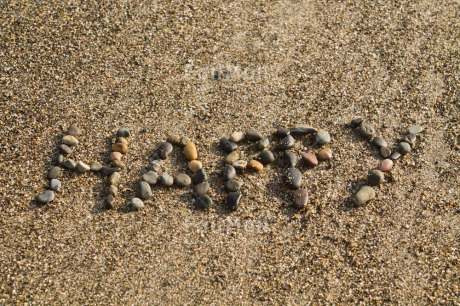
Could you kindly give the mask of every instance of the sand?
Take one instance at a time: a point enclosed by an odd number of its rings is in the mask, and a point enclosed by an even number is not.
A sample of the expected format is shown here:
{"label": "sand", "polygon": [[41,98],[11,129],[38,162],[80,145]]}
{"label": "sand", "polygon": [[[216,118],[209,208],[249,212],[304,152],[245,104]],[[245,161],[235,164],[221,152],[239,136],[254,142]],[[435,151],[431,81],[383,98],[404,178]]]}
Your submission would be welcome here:
{"label": "sand", "polygon": [[[0,304],[197,304],[232,305],[255,304],[290,305],[321,304],[460,304],[460,206],[459,174],[460,154],[460,84],[459,1],[243,1],[144,1],[24,1],[4,0],[0,2],[0,262]],[[249,172],[242,177],[244,197],[237,212],[229,212],[223,201],[225,193],[221,176],[224,154],[218,147],[219,138],[252,127],[269,136],[279,127],[299,123],[308,124],[331,132],[333,160],[312,170],[301,168],[310,198],[309,206],[300,212],[292,207],[292,197],[282,180],[284,166],[280,161],[258,173]],[[171,133],[189,136],[197,145],[199,157],[209,175],[214,206],[207,212],[194,209],[191,189],[154,187],[154,196],[139,213],[128,209],[129,200],[138,194],[137,185],[143,170],[153,158],[154,148]],[[46,177],[64,132],[72,122],[85,130],[75,151],[75,160],[107,162],[113,133],[121,126],[129,127],[132,133],[115,210],[102,210],[104,179],[92,173],[81,174],[64,172],[62,192],[49,205],[39,206],[33,200],[49,183]],[[398,161],[384,185],[376,189],[376,199],[361,207],[352,206],[350,198],[365,182],[367,171],[376,168],[381,160],[376,149],[345,124],[357,116],[364,117],[393,148],[414,122],[424,127],[412,153]],[[186,170],[187,163],[178,147],[166,163],[171,174]],[[310,139],[298,140],[294,151],[317,150]],[[241,149],[244,159],[250,159],[256,152],[248,144]]]}

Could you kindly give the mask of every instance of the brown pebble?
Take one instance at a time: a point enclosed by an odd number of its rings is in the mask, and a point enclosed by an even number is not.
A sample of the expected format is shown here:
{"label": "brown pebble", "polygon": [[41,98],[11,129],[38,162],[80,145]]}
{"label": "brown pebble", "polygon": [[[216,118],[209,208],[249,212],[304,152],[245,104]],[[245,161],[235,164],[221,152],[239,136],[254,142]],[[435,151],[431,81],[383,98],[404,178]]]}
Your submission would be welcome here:
{"label": "brown pebble", "polygon": [[393,162],[391,159],[386,159],[382,161],[380,169],[383,172],[387,172],[391,171],[394,163]]}
{"label": "brown pebble", "polygon": [[314,167],[318,165],[318,161],[316,157],[313,153],[304,153],[302,156],[307,165],[311,167]]}
{"label": "brown pebble", "polygon": [[179,135],[175,134],[170,134],[172,135],[168,135],[167,139],[167,143],[168,142],[175,144],[179,144],[181,139],[181,137]]}
{"label": "brown pebble", "polygon": [[308,203],[309,198],[308,197],[308,193],[306,189],[300,188],[293,192],[293,197],[294,203],[297,208],[305,208]]}
{"label": "brown pebble", "polygon": [[230,141],[233,142],[237,143],[243,140],[244,140],[245,136],[244,132],[238,131],[234,132],[233,132],[229,138]]}
{"label": "brown pebble", "polygon": [[115,152],[119,152],[123,154],[127,153],[128,149],[128,146],[124,143],[114,143],[116,144],[112,145],[112,151]]}
{"label": "brown pebble", "polygon": [[108,194],[114,196],[115,198],[118,194],[118,187],[114,186],[115,185],[110,185],[109,187],[108,185],[107,192]]}
{"label": "brown pebble", "polygon": [[250,160],[249,167],[254,170],[259,171],[263,170],[263,164],[256,160],[252,160],[251,162]]}
{"label": "brown pebble", "polygon": [[195,173],[201,169],[202,169],[202,163],[200,161],[196,160],[193,160],[189,162],[188,166],[191,171]]}
{"label": "brown pebble", "polygon": [[332,150],[329,148],[324,148],[324,149],[317,153],[317,157],[319,161],[324,161],[332,159]]}
{"label": "brown pebble", "polygon": [[62,143],[63,143],[69,146],[73,146],[78,144],[79,142],[74,136],[70,135],[67,135],[62,138]]}
{"label": "brown pebble", "polygon": [[111,162],[112,161],[117,161],[121,160],[122,156],[123,155],[119,152],[112,152],[109,158]]}
{"label": "brown pebble", "polygon": [[119,137],[116,139],[116,143],[123,143],[127,145],[128,143],[127,139],[123,137]]}
{"label": "brown pebble", "polygon": [[189,161],[196,160],[198,156],[196,147],[194,143],[193,142],[189,142],[185,145],[184,150],[184,154],[185,156]]}
{"label": "brown pebble", "polygon": [[123,169],[127,168],[126,167],[125,163],[123,161],[119,160],[114,160],[116,161],[112,161],[111,166],[113,167],[117,167]]}

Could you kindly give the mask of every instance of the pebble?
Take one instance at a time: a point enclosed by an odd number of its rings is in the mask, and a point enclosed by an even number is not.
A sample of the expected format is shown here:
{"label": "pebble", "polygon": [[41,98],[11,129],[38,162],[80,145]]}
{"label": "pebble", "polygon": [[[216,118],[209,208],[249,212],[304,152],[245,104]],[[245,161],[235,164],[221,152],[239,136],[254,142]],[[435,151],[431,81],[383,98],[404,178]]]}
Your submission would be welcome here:
{"label": "pebble", "polygon": [[68,129],[67,130],[66,134],[68,135],[77,136],[82,134],[82,133],[81,129],[74,125],[70,125]]}
{"label": "pebble", "polygon": [[353,119],[350,124],[353,127],[357,127],[362,123],[363,119],[361,118],[355,118],[357,119]]}
{"label": "pebble", "polygon": [[128,148],[127,144],[123,143],[116,143],[112,145],[111,150],[114,152],[119,152],[123,154],[126,154],[128,150]]}
{"label": "pebble", "polygon": [[89,171],[90,171],[91,167],[87,164],[81,161],[78,161],[76,166],[78,171],[81,173],[83,173]]}
{"label": "pebble", "polygon": [[239,159],[239,153],[236,151],[234,151],[230,153],[225,157],[224,162],[227,164],[232,164]]}
{"label": "pebble", "polygon": [[102,167],[99,172],[100,172],[102,176],[109,176],[114,173],[116,172],[120,172],[121,170],[121,168],[117,167]]}
{"label": "pebble", "polygon": [[260,139],[257,143],[257,148],[258,150],[262,150],[266,149],[269,145],[269,139],[267,138],[264,138]]}
{"label": "pebble", "polygon": [[142,180],[139,184],[140,193],[140,197],[143,199],[147,199],[151,198],[153,194],[150,186],[147,182],[143,181]]}
{"label": "pebble", "polygon": [[380,155],[384,158],[386,158],[390,156],[392,152],[391,151],[388,147],[381,147],[380,150]]}
{"label": "pebble", "polygon": [[113,185],[109,185],[107,189],[108,194],[114,196],[115,198],[118,194],[118,187]]}
{"label": "pebble", "polygon": [[137,199],[136,197],[131,200],[131,205],[133,209],[138,210],[142,209],[144,206],[144,204],[142,200],[138,198]]}
{"label": "pebble", "polygon": [[111,152],[109,159],[112,161],[121,160],[122,156],[122,153],[118,152]]}
{"label": "pebble", "polygon": [[54,200],[55,195],[53,191],[49,190],[47,190],[37,195],[36,199],[38,203],[42,204],[46,204]]}
{"label": "pebble", "polygon": [[249,167],[250,168],[256,171],[262,171],[264,166],[263,165],[262,163],[256,160],[251,160],[248,165]]}
{"label": "pebble", "polygon": [[95,172],[99,172],[102,168],[103,167],[101,163],[97,162],[93,162],[90,167],[91,170]]}
{"label": "pebble", "polygon": [[324,149],[317,153],[317,159],[320,161],[324,161],[332,159],[332,150],[329,148],[324,148]]}
{"label": "pebble", "polygon": [[289,128],[291,134],[299,134],[303,135],[315,133],[318,131],[316,129],[310,126],[301,124],[297,124]]}
{"label": "pebble", "polygon": [[121,177],[119,173],[120,172],[115,172],[111,174],[108,180],[109,184],[109,185],[118,186],[120,182]]}
{"label": "pebble", "polygon": [[148,171],[142,175],[142,179],[146,182],[151,185],[155,185],[158,181],[159,176],[157,172],[153,171]]}
{"label": "pebble", "polygon": [[290,130],[286,128],[282,127],[280,127],[280,129],[279,127],[275,133],[276,136],[281,137],[285,137],[289,135],[290,134]]}
{"label": "pebble", "polygon": [[195,173],[201,169],[203,168],[201,167],[203,167],[201,162],[197,160],[193,160],[189,162],[188,167],[191,171]]}
{"label": "pebble", "polygon": [[66,168],[70,170],[74,170],[76,167],[76,162],[71,159],[68,159],[64,161],[62,165]]}
{"label": "pebble", "polygon": [[330,134],[325,130],[323,129],[318,129],[317,133],[315,137],[315,142],[321,145],[329,143],[331,140]]}
{"label": "pebble", "polygon": [[203,209],[207,209],[214,204],[212,200],[208,195],[204,194],[201,195],[198,195],[195,200],[195,202],[194,204],[196,208]]}
{"label": "pebble", "polygon": [[158,160],[155,160],[150,163],[150,167],[154,172],[158,172],[158,173],[162,170],[164,163],[164,161],[160,159],[156,159]]}
{"label": "pebble", "polygon": [[394,160],[398,160],[401,156],[402,155],[398,152],[395,152],[391,154],[390,159]]}
{"label": "pebble", "polygon": [[244,132],[238,131],[234,131],[229,138],[229,141],[236,143],[237,143],[245,139],[245,135]]}
{"label": "pebble", "polygon": [[123,169],[127,168],[126,167],[125,163],[123,161],[119,160],[114,160],[116,161],[112,161],[111,164],[112,167],[117,167]]}
{"label": "pebble", "polygon": [[293,197],[295,206],[298,208],[303,208],[307,206],[308,202],[309,199],[307,190],[302,188],[299,188],[293,192]]}
{"label": "pebble", "polygon": [[59,147],[60,152],[61,152],[65,155],[70,155],[72,153],[72,149],[68,146],[65,144],[61,144]]}
{"label": "pebble", "polygon": [[290,189],[298,189],[301,187],[302,179],[302,175],[301,171],[296,168],[292,167],[287,170],[286,179],[287,184]]}
{"label": "pebble", "polygon": [[129,128],[125,127],[118,129],[117,134],[118,137],[128,137],[130,136],[130,132]]}
{"label": "pebble", "polygon": [[47,177],[49,178],[47,179],[53,179],[57,178],[61,176],[61,168],[57,166],[53,166],[55,167],[52,167],[48,173]]}
{"label": "pebble", "polygon": [[242,185],[239,181],[233,179],[225,182],[224,183],[224,187],[227,191],[232,192],[234,192],[239,191]]}
{"label": "pebble", "polygon": [[262,139],[263,138],[262,134],[258,131],[254,129],[251,128],[246,131],[246,138],[251,141],[257,141]]}
{"label": "pebble", "polygon": [[173,143],[174,144],[178,144],[180,143],[180,139],[181,139],[180,135],[176,134],[171,134],[167,136],[167,142]]}
{"label": "pebble", "polygon": [[370,125],[363,122],[359,125],[359,131],[362,136],[368,138],[373,137],[371,136],[375,134],[375,129]]}
{"label": "pebble", "polygon": [[127,145],[128,145],[128,142],[126,138],[122,137],[117,137],[116,142],[117,143],[123,143]]}
{"label": "pebble", "polygon": [[386,159],[382,161],[381,164],[380,170],[383,172],[387,172],[391,171],[394,164],[392,160],[390,159]]}
{"label": "pebble", "polygon": [[411,134],[407,134],[404,138],[404,141],[412,145],[415,143],[416,139],[416,134],[409,133]]}
{"label": "pebble", "polygon": [[285,154],[285,158],[289,167],[295,167],[298,161],[298,156],[293,152],[289,151],[285,151],[284,156]]}
{"label": "pebble", "polygon": [[260,161],[263,165],[266,165],[274,162],[275,158],[273,154],[270,150],[263,150],[259,155],[259,157],[258,157]]}
{"label": "pebble", "polygon": [[417,134],[422,132],[423,130],[424,129],[420,126],[418,125],[414,125],[408,129],[408,133],[411,134]]}
{"label": "pebble", "polygon": [[411,152],[411,147],[409,143],[405,142],[400,142],[398,147],[399,151],[402,155],[405,155]]}
{"label": "pebble", "polygon": [[375,137],[374,139],[373,137],[372,144],[375,146],[379,148],[383,147],[387,147],[388,145],[384,138],[379,137]]}
{"label": "pebble", "polygon": [[198,195],[203,195],[208,193],[209,189],[209,184],[208,182],[205,182],[198,184],[193,187],[193,192]]}
{"label": "pebble", "polygon": [[186,187],[190,185],[191,183],[191,177],[184,173],[179,173],[179,175],[178,173],[174,179],[174,182],[177,186],[182,187]]}
{"label": "pebble", "polygon": [[371,200],[375,198],[375,192],[373,188],[369,186],[363,186],[356,194],[354,198],[354,201],[356,205],[362,205]]}
{"label": "pebble", "polygon": [[244,170],[247,166],[247,161],[243,160],[239,160],[235,161],[232,165],[236,170]]}
{"label": "pebble", "polygon": [[371,186],[378,186],[384,182],[384,174],[382,171],[378,170],[370,170],[368,173],[368,185]]}
{"label": "pebble", "polygon": [[238,192],[231,192],[227,195],[226,200],[226,202],[230,210],[235,211],[237,210],[239,203],[242,197],[242,193]]}
{"label": "pebble", "polygon": [[182,136],[180,139],[179,143],[181,146],[185,146],[190,142],[190,138],[186,136]]}
{"label": "pebble", "polygon": [[64,156],[62,154],[58,154],[56,158],[55,163],[59,165],[63,163],[62,162],[64,161]]}
{"label": "pebble", "polygon": [[55,178],[53,178],[50,183],[50,188],[55,191],[59,191],[61,187],[61,181]]}
{"label": "pebble", "polygon": [[197,171],[193,177],[193,181],[195,184],[199,184],[208,180],[208,177],[206,172],[205,169],[201,168],[198,172]]}
{"label": "pebble", "polygon": [[172,152],[173,150],[173,146],[171,143],[167,142],[163,142],[159,144],[156,150],[158,158],[165,160]]}
{"label": "pebble", "polygon": [[234,179],[236,176],[236,171],[234,167],[231,165],[227,164],[224,167],[223,174],[223,178],[226,182],[227,181]]}
{"label": "pebble", "polygon": [[192,142],[190,141],[185,145],[184,150],[184,154],[186,158],[190,161],[192,160],[196,160],[198,157],[198,153],[196,147],[196,145]]}
{"label": "pebble", "polygon": [[232,142],[226,138],[221,138],[220,141],[220,145],[223,150],[228,153],[232,153],[231,152],[236,150],[238,146],[236,143]]}
{"label": "pebble", "polygon": [[303,159],[307,165],[307,166],[312,167],[314,167],[318,165],[318,161],[316,155],[312,153],[305,153],[302,155]]}
{"label": "pebble", "polygon": [[74,146],[78,144],[78,139],[71,135],[67,135],[62,138],[62,143],[69,146]]}
{"label": "pebble", "polygon": [[159,178],[160,183],[165,186],[169,187],[173,185],[174,181],[173,177],[167,173],[163,173]]}
{"label": "pebble", "polygon": [[291,135],[287,135],[286,137],[282,139],[278,146],[279,149],[282,150],[286,150],[293,147],[295,144],[295,140]]}
{"label": "pebble", "polygon": [[115,206],[115,197],[112,195],[108,195],[105,199],[105,208],[108,209],[113,209]]}

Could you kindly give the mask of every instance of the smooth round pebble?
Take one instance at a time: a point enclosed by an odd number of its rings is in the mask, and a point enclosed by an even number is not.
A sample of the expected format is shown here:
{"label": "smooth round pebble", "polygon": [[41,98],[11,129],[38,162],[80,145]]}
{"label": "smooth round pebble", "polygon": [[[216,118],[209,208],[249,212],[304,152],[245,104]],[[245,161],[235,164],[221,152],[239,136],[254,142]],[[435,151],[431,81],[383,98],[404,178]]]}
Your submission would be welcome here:
{"label": "smooth round pebble", "polygon": [[213,201],[212,200],[208,195],[204,194],[200,195],[198,195],[195,200],[195,202],[194,204],[196,208],[203,209],[207,209],[213,205]]}
{"label": "smooth round pebble", "polygon": [[55,167],[52,167],[48,173],[47,177],[49,178],[47,179],[53,179],[57,178],[61,176],[61,168],[57,166],[53,166]]}
{"label": "smooth round pebble", "polygon": [[46,204],[54,200],[55,195],[53,191],[49,190],[47,190],[37,195],[36,200],[38,203],[42,204]]}
{"label": "smooth round pebble", "polygon": [[142,209],[144,206],[144,204],[142,200],[138,198],[134,197],[136,198],[132,198],[131,203],[132,208],[136,210]]}
{"label": "smooth round pebble", "polygon": [[174,179],[174,182],[177,186],[182,187],[186,187],[190,185],[191,183],[191,177],[184,173],[179,173],[179,175],[178,173]]}
{"label": "smooth round pebble", "polygon": [[67,135],[77,136],[82,134],[82,133],[81,129],[74,125],[70,125],[66,132]]}
{"label": "smooth round pebble", "polygon": [[243,160],[239,160],[235,161],[232,165],[236,170],[244,170],[247,166],[247,161]]}
{"label": "smooth round pebble", "polygon": [[300,188],[293,192],[293,196],[294,204],[297,208],[303,208],[307,206],[309,198],[308,197],[308,192],[306,189]]}
{"label": "smooth round pebble", "polygon": [[91,170],[95,172],[99,172],[102,168],[103,167],[101,163],[97,162],[93,162],[90,167]]}
{"label": "smooth round pebble", "polygon": [[120,182],[121,177],[119,172],[115,172],[111,174],[108,180],[109,185],[118,186]]}
{"label": "smooth round pebble", "polygon": [[196,185],[197,184],[204,182],[208,180],[208,177],[206,172],[203,168],[198,171],[197,171],[193,177],[193,181]]}
{"label": "smooth round pebble", "polygon": [[251,160],[248,165],[249,167],[250,168],[256,171],[262,171],[264,166],[263,165],[262,163],[256,160]]}
{"label": "smooth round pebble", "polygon": [[197,160],[193,160],[189,162],[188,167],[191,171],[195,173],[195,172],[199,171],[203,167],[201,162]]}
{"label": "smooth round pebble", "polygon": [[236,143],[232,142],[226,138],[221,138],[219,144],[220,146],[225,152],[230,153],[236,150],[238,146]]}
{"label": "smooth round pebble", "polygon": [[50,182],[50,188],[55,191],[59,191],[61,187],[61,181],[55,178],[53,178]]}
{"label": "smooth round pebble", "polygon": [[330,134],[325,130],[323,129],[318,129],[317,133],[315,137],[315,142],[321,145],[329,143],[331,140]]}
{"label": "smooth round pebble", "polygon": [[59,145],[59,151],[61,152],[65,155],[70,155],[72,153],[72,149],[67,145],[66,144],[63,144]]}
{"label": "smooth round pebble", "polygon": [[371,200],[375,198],[375,192],[373,188],[369,186],[364,186],[355,194],[354,201],[356,205],[362,205]]}
{"label": "smooth round pebble", "polygon": [[293,147],[295,144],[295,139],[290,135],[288,135],[282,139],[278,145],[278,149],[281,150],[286,150]]}
{"label": "smooth round pebble", "polygon": [[78,161],[76,165],[77,169],[80,173],[83,173],[91,170],[90,166],[82,161]]}
{"label": "smooth round pebble", "polygon": [[174,182],[174,180],[172,176],[167,173],[163,173],[159,178],[160,183],[165,186],[168,187],[172,186]]}
{"label": "smooth round pebble", "polygon": [[190,138],[186,136],[182,136],[180,139],[179,143],[181,146],[185,146],[186,145],[190,142]]}
{"label": "smooth round pebble", "polygon": [[401,156],[402,155],[398,152],[395,152],[391,154],[390,159],[394,160],[398,160]]}
{"label": "smooth round pebble", "polygon": [[295,167],[298,161],[298,157],[294,152],[288,151],[284,151],[285,159],[289,167]]}
{"label": "smooth round pebble", "polygon": [[275,158],[273,154],[270,150],[263,150],[259,155],[259,157],[258,157],[260,161],[263,165],[266,165],[274,162]]}
{"label": "smooth round pebble", "polygon": [[74,146],[78,144],[79,143],[78,139],[71,135],[67,135],[62,138],[62,143],[69,146]]}
{"label": "smooth round pebble", "polygon": [[229,141],[236,143],[237,143],[245,139],[245,135],[244,132],[238,131],[234,131],[229,138]]}
{"label": "smooth round pebble", "polygon": [[130,136],[130,132],[129,128],[125,127],[118,129],[117,134],[118,137],[128,137]]}
{"label": "smooth round pebble", "polygon": [[329,148],[324,148],[324,149],[317,153],[317,159],[320,161],[324,161],[332,159],[332,150]]}
{"label": "smooth round pebble", "polygon": [[312,167],[314,167],[318,165],[318,160],[314,153],[304,153],[302,156],[303,159],[307,165],[307,166]]}
{"label": "smooth round pebble", "polygon": [[114,151],[116,152],[111,152],[110,156],[109,157],[110,161],[122,160],[120,159],[122,159],[122,153],[118,152]]}
{"label": "smooth round pebble", "polygon": [[370,125],[363,122],[359,125],[359,131],[362,136],[368,138],[372,137],[375,133],[375,129]]}
{"label": "smooth round pebble", "polygon": [[400,142],[398,146],[399,152],[403,155],[405,155],[411,152],[411,147],[409,143],[405,142]]}
{"label": "smooth round pebble", "polygon": [[177,134],[170,134],[169,136],[168,134],[166,141],[175,144],[179,144],[180,142],[181,136]]}
{"label": "smooth round pebble", "polygon": [[266,149],[269,145],[269,139],[267,138],[264,138],[260,139],[257,143],[257,149],[261,151],[262,150]]}
{"label": "smooth round pebble", "polygon": [[295,190],[295,189],[299,189],[301,187],[302,179],[302,175],[301,171],[296,168],[292,167],[287,170],[286,178],[286,182],[289,188]]}
{"label": "smooth round pebble", "polygon": [[233,211],[236,211],[239,205],[239,203],[242,197],[242,194],[239,192],[230,192],[226,197],[226,202],[229,209]]}
{"label": "smooth round pebble", "polygon": [[171,143],[167,142],[163,142],[159,144],[156,150],[158,158],[165,160],[172,152],[173,150],[173,146]]}
{"label": "smooth round pebble", "polygon": [[72,170],[76,169],[76,164],[77,166],[76,162],[71,159],[68,159],[64,161],[62,165],[64,166],[62,167],[68,168],[66,169]]}
{"label": "smooth round pebble", "polygon": [[384,174],[382,171],[378,170],[370,170],[368,173],[368,185],[371,186],[378,186],[384,182]]}
{"label": "smooth round pebble", "polygon": [[252,128],[251,128],[246,131],[246,139],[247,139],[251,141],[257,141],[263,138],[262,134],[258,131]]}
{"label": "smooth round pebble", "polygon": [[411,134],[417,134],[422,132],[423,130],[424,129],[420,126],[416,124],[417,125],[414,125],[408,129],[408,133]]}
{"label": "smooth round pebble", "polygon": [[231,192],[235,192],[240,190],[242,185],[242,183],[236,180],[232,179],[233,180],[225,181],[224,183],[224,187],[227,191]]}
{"label": "smooth round pebble", "polygon": [[380,155],[384,158],[386,158],[390,156],[392,152],[391,151],[388,147],[381,147],[380,150]]}
{"label": "smooth round pebble", "polygon": [[193,142],[189,141],[184,147],[184,154],[186,158],[190,161],[195,160],[198,158],[198,154],[196,146]]}
{"label": "smooth round pebble", "polygon": [[227,181],[234,179],[236,176],[236,171],[234,167],[231,165],[227,164],[224,167],[223,174],[223,178],[226,182]]}
{"label": "smooth round pebble", "polygon": [[234,152],[231,152],[225,157],[224,162],[228,164],[232,164],[239,159],[239,153],[236,151],[232,151]]}
{"label": "smooth round pebble", "polygon": [[142,180],[139,184],[139,189],[140,197],[143,199],[148,199],[152,197],[152,191],[150,186],[147,182],[143,181]]}
{"label": "smooth round pebble", "polygon": [[62,154],[58,154],[56,158],[55,163],[59,165],[63,163],[62,162],[64,161],[64,156]]}
{"label": "smooth round pebble", "polygon": [[159,176],[157,172],[153,171],[148,171],[142,175],[142,179],[146,182],[151,185],[155,185],[158,181]]}
{"label": "smooth round pebble", "polygon": [[380,170],[383,172],[388,172],[392,170],[394,164],[392,160],[390,159],[386,159],[382,161],[381,164]]}
{"label": "smooth round pebble", "polygon": [[389,146],[388,145],[384,138],[379,137],[375,137],[374,139],[373,137],[372,144],[378,148],[385,147]]}
{"label": "smooth round pebble", "polygon": [[198,184],[193,187],[193,192],[198,195],[202,195],[207,194],[207,193],[209,190],[209,184],[208,182],[204,182],[199,184]]}

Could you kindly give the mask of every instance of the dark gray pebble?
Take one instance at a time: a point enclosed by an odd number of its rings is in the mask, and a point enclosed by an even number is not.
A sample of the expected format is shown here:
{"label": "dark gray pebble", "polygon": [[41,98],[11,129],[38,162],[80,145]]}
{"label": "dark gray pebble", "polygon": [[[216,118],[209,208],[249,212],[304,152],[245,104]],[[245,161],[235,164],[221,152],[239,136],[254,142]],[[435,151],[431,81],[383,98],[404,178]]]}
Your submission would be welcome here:
{"label": "dark gray pebble", "polygon": [[384,179],[384,174],[382,171],[378,170],[370,170],[368,173],[368,185],[371,186],[378,186],[383,183]]}
{"label": "dark gray pebble", "polygon": [[207,193],[209,190],[209,184],[208,182],[204,182],[194,186],[193,188],[193,192],[198,195],[202,195],[207,194]]}
{"label": "dark gray pebble", "polygon": [[207,209],[214,204],[212,200],[208,195],[204,194],[203,195],[199,195],[196,197],[194,205],[198,208],[201,209]]}
{"label": "dark gray pebble", "polygon": [[164,160],[165,159],[171,154],[173,150],[173,146],[171,143],[167,142],[163,142],[159,144],[156,151],[157,151],[157,157]]}
{"label": "dark gray pebble", "polygon": [[292,127],[289,128],[291,134],[305,135],[308,134],[316,133],[317,131],[316,129],[310,126],[301,124],[297,124]]}
{"label": "dark gray pebble", "polygon": [[288,169],[286,176],[286,182],[289,188],[295,190],[293,189],[298,189],[301,187],[302,181],[302,175],[301,171],[296,168],[292,167]]}
{"label": "dark gray pebble", "polygon": [[113,209],[115,206],[115,197],[113,195],[109,195],[105,198],[104,205],[105,203],[105,208],[108,209]]}
{"label": "dark gray pebble", "polygon": [[258,131],[256,130],[251,128],[246,131],[246,139],[250,140],[251,141],[257,141],[263,138],[262,134]]}
{"label": "dark gray pebble", "polygon": [[405,155],[411,152],[411,147],[409,143],[405,142],[400,142],[398,147],[399,151],[402,155]]}
{"label": "dark gray pebble", "polygon": [[276,136],[281,137],[285,137],[290,134],[290,130],[286,129],[288,128],[280,127],[275,133]]}
{"label": "dark gray pebble", "polygon": [[289,135],[282,139],[278,146],[279,149],[282,150],[286,150],[293,147],[295,144],[295,139],[290,135]]}
{"label": "dark gray pebble", "polygon": [[64,156],[62,154],[58,154],[56,157],[55,162],[56,164],[61,165],[64,160]]}
{"label": "dark gray pebble", "polygon": [[62,167],[68,168],[66,169],[72,170],[76,169],[76,164],[77,166],[76,162],[71,159],[68,159],[64,161],[62,165],[64,166]]}
{"label": "dark gray pebble", "polygon": [[118,137],[128,137],[130,136],[130,132],[129,128],[125,127],[118,129],[117,134]]}
{"label": "dark gray pebble", "polygon": [[353,119],[350,124],[353,127],[357,127],[362,123],[363,119],[361,118],[355,118],[357,119]]}
{"label": "dark gray pebble", "polygon": [[226,200],[226,202],[230,210],[235,211],[237,210],[239,203],[242,197],[242,194],[239,192],[231,192],[227,195]]}
{"label": "dark gray pebble", "polygon": [[391,150],[387,147],[381,147],[380,150],[380,155],[384,158],[388,158],[391,154]]}
{"label": "dark gray pebble", "polygon": [[109,176],[116,172],[120,172],[121,170],[121,168],[117,167],[105,167],[105,166],[101,168],[99,172],[100,172],[102,176]]}
{"label": "dark gray pebble", "polygon": [[228,153],[232,152],[237,149],[238,145],[235,143],[230,141],[226,138],[222,138],[220,141],[220,145],[223,150]]}
{"label": "dark gray pebble", "polygon": [[274,162],[275,158],[273,154],[270,150],[263,150],[259,155],[259,159],[262,164],[266,165]]}
{"label": "dark gray pebble", "polygon": [[298,161],[298,156],[293,152],[289,151],[285,151],[284,153],[286,161],[289,167],[295,167]]}
{"label": "dark gray pebble", "polygon": [[203,168],[198,171],[197,171],[193,177],[194,184],[199,184],[208,180],[208,177],[206,172],[204,168]]}
{"label": "dark gray pebble", "polygon": [[236,171],[234,167],[232,165],[226,164],[223,171],[223,178],[226,182],[227,181],[234,179],[236,175]]}
{"label": "dark gray pebble", "polygon": [[224,182],[224,188],[228,191],[232,192],[236,192],[236,191],[240,190],[242,184],[238,181],[233,179],[234,180],[231,180]]}
{"label": "dark gray pebble", "polygon": [[376,137],[372,140],[372,144],[377,147],[379,148],[383,147],[387,147],[388,146],[386,141],[382,138],[380,137]]}

